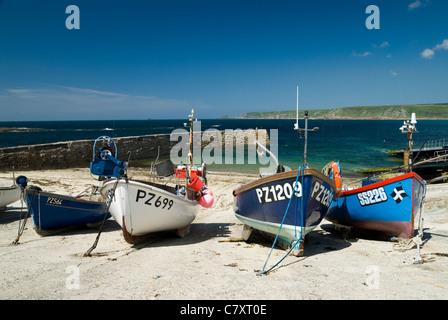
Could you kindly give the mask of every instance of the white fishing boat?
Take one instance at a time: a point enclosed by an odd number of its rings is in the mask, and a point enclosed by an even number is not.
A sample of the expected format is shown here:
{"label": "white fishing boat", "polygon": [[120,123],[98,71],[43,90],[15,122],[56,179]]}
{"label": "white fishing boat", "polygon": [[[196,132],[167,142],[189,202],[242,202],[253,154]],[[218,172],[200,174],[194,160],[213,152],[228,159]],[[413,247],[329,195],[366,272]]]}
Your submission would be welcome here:
{"label": "white fishing boat", "polygon": [[188,189],[189,197],[185,194],[181,194],[179,188],[157,183],[127,179],[111,179],[105,182],[101,192],[107,196],[107,201],[110,205],[109,210],[115,221],[122,227],[125,240],[130,243],[136,243],[143,237],[152,233],[170,230],[176,230],[179,236],[183,236],[188,233],[190,224],[196,217],[201,206],[198,201],[199,197],[196,191]]}
{"label": "white fishing boat", "polygon": [[[13,179],[13,185],[9,187],[0,187],[0,211],[2,211],[6,210],[6,206],[7,206],[19,200],[22,194],[22,185],[24,182],[26,187],[26,177],[22,176],[18,176],[17,180]],[[24,179],[23,181],[21,180]]]}
{"label": "white fishing boat", "polygon": [[3,211],[5,210],[7,206],[19,200],[21,195],[21,188],[16,185],[12,185],[14,186],[6,187],[0,187],[0,210]]}
{"label": "white fishing boat", "polygon": [[213,202],[212,192],[204,186],[203,179],[206,173],[202,170],[193,170],[192,145],[193,109],[190,118],[190,145],[189,162],[186,166],[185,179],[176,178],[176,173],[173,165],[170,182],[174,181],[177,183],[164,183],[144,181],[127,178],[127,176],[105,180],[100,192],[106,197],[106,201],[109,206],[109,211],[116,222],[122,227],[125,240],[130,243],[136,243],[150,235],[158,232],[174,230],[181,237],[185,236],[190,230],[190,225],[196,217],[201,207],[210,207]]}

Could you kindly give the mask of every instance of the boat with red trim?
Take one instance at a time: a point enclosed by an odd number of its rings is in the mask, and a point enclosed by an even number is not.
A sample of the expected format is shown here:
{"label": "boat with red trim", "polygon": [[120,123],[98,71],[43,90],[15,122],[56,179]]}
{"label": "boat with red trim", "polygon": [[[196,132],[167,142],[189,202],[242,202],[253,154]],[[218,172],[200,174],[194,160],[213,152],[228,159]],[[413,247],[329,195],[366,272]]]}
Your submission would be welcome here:
{"label": "boat with red trim", "polygon": [[403,133],[407,134],[408,144],[405,150],[404,166],[407,170],[393,177],[381,180],[369,179],[363,179],[361,187],[343,191],[341,196],[334,199],[325,218],[337,225],[352,227],[368,230],[375,231],[389,237],[410,238],[414,238],[414,223],[416,215],[420,213],[420,221],[426,190],[426,182],[416,173],[412,171],[412,162],[409,157],[409,151],[412,146],[412,134],[417,132],[415,125],[417,122],[414,113],[411,117],[411,122],[407,121],[400,129]]}
{"label": "boat with red trim", "polygon": [[414,224],[415,218],[422,206],[426,191],[425,182],[416,172],[411,172],[384,180],[363,180],[363,184],[361,187],[343,191],[341,196],[334,199],[325,217],[325,219],[335,224],[344,226],[376,231],[386,236],[392,237],[411,238],[414,236]]}

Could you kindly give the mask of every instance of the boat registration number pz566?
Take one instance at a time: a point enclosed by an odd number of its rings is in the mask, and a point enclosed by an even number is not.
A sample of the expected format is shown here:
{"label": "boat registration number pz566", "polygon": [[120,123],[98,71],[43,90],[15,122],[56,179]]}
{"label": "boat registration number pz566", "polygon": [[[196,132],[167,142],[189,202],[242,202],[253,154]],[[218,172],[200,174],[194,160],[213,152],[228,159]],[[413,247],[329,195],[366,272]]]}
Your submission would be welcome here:
{"label": "boat registration number pz566", "polygon": [[62,205],[62,203],[63,199],[54,197],[48,197],[46,203],[50,205]]}
{"label": "boat registration number pz566", "polygon": [[[269,203],[281,201],[288,200],[292,197],[300,198],[302,195],[302,188],[301,183],[297,181],[297,185],[295,185],[295,180],[294,182],[286,182],[263,187],[255,189],[259,203],[263,204],[265,203]],[[295,187],[294,189],[293,184]]]}

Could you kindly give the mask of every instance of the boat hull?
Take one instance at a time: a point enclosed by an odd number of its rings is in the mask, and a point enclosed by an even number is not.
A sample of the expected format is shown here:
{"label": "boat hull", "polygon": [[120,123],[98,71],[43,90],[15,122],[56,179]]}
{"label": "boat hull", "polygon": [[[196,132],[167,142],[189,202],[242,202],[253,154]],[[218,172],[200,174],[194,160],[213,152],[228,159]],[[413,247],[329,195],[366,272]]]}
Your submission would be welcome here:
{"label": "boat hull", "polygon": [[21,195],[21,190],[19,186],[15,186],[11,187],[4,187],[0,188],[0,209],[6,207],[6,206],[19,200]]}
{"label": "boat hull", "polygon": [[122,227],[125,240],[130,243],[134,243],[138,241],[139,237],[143,237],[149,234],[163,231],[176,230],[188,227],[196,217],[199,211],[200,207],[196,200],[189,200],[177,195],[175,187],[141,181],[120,179],[117,183],[116,179],[112,179],[104,182],[101,192],[106,197],[108,202],[111,201],[109,211],[117,223]]}
{"label": "boat hull", "polygon": [[[325,215],[336,193],[336,188],[332,180],[320,173],[312,169],[304,169],[302,174],[297,178],[297,172],[291,171],[277,174],[263,178],[234,190],[234,206],[235,216],[241,221],[248,226],[272,235],[279,234],[279,238],[285,243],[290,244],[302,238],[320,223]],[[297,179],[297,187],[293,190],[296,180]]]}
{"label": "boat hull", "polygon": [[94,224],[102,221],[105,217],[110,218],[105,201],[89,201],[69,196],[46,192],[34,189],[26,188],[25,197],[29,213],[32,215],[36,231],[40,234],[44,235],[48,233],[53,233],[66,228],[90,224]]}
{"label": "boat hull", "polygon": [[350,190],[344,191],[341,197],[334,200],[325,218],[335,224],[345,226],[375,231],[379,232],[385,236],[407,238],[413,237],[414,233],[414,221],[415,215],[419,212],[425,193],[424,180],[414,172],[406,174],[370,184],[362,187]]}

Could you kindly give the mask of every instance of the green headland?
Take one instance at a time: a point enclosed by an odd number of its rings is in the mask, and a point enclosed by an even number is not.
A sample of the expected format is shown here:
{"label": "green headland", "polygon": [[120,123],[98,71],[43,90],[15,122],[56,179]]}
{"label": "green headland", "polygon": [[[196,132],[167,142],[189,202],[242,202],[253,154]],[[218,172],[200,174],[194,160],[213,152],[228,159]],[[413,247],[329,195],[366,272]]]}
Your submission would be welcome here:
{"label": "green headland", "polygon": [[[377,119],[381,120],[392,119],[410,119],[411,114],[415,113],[418,119],[448,119],[448,103],[442,103],[438,104],[426,104],[404,105],[365,106],[344,107],[329,109],[324,109],[308,110],[310,119]],[[248,112],[236,117],[222,116],[221,118],[256,119],[296,119],[296,110],[290,111],[277,111],[255,112]],[[303,110],[307,109],[300,106],[299,113],[299,118],[303,118]]]}

